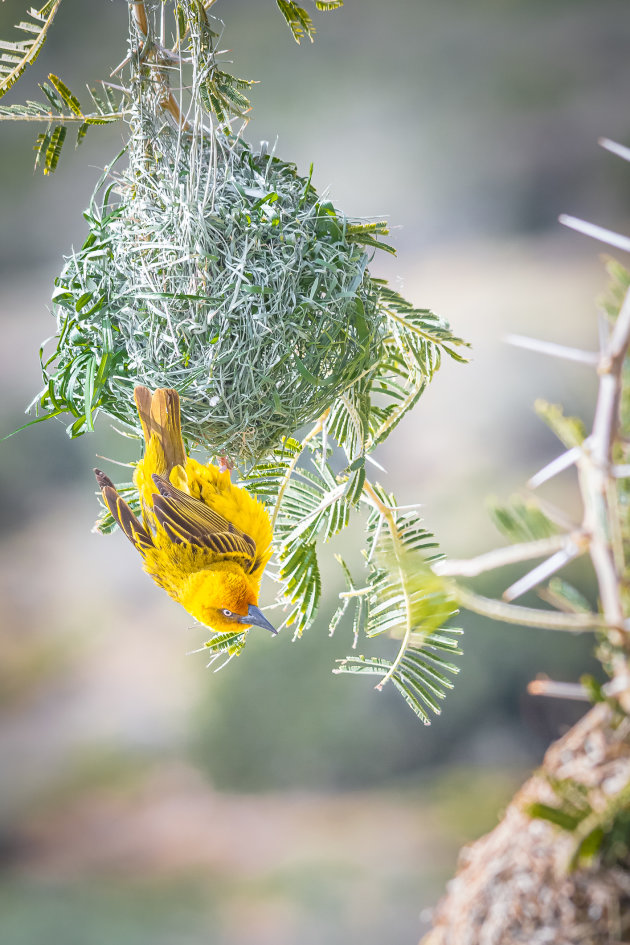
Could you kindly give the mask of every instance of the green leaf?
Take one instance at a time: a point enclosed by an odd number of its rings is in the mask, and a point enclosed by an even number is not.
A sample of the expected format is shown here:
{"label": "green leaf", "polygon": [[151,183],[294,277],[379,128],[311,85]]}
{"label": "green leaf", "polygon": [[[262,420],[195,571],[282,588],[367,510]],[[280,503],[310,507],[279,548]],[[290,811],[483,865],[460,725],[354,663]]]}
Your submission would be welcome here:
{"label": "green leaf", "polygon": [[606,701],[606,696],[603,690],[602,684],[589,674],[585,674],[580,677],[580,682],[587,691],[590,701],[594,704]]}
{"label": "green leaf", "polygon": [[488,501],[490,515],[497,529],[512,542],[523,542],[550,537],[558,532],[557,526],[544,514],[535,498],[524,499],[516,494],[506,503],[501,503],[493,499]]}
{"label": "green leaf", "polygon": [[579,861],[589,860],[596,856],[600,851],[605,838],[605,833],[603,827],[598,825],[591,831],[587,834],[578,846],[574,854],[572,861],[571,866],[576,867]]}
{"label": "green leaf", "polygon": [[177,4],[174,12],[177,26],[177,42],[180,44],[186,33],[187,29],[185,14],[181,4]]}
{"label": "green leaf", "polygon": [[59,113],[63,111],[63,100],[57,95],[55,91],[46,81],[39,83],[39,87],[46,97],[47,98],[54,113]]}
{"label": "green leaf", "polygon": [[299,44],[305,36],[312,42],[315,34],[315,29],[311,19],[307,12],[292,0],[276,0],[277,5],[288,25],[296,42]]}
{"label": "green leaf", "polygon": [[36,152],[36,157],[34,165],[34,169],[37,170],[44,159],[50,145],[51,133],[48,131],[38,135],[34,149]]}
{"label": "green leaf", "polygon": [[245,630],[240,632],[228,632],[216,635],[204,643],[204,647],[215,656],[222,654],[237,655],[242,649],[245,643],[247,634]]}
{"label": "green leaf", "polygon": [[83,397],[85,406],[85,421],[87,430],[92,433],[94,429],[92,412],[93,410],[94,388],[94,383],[96,372],[96,361],[92,356],[88,362],[85,378],[84,391]]}
{"label": "green leaf", "polygon": [[561,405],[550,403],[543,399],[537,399],[534,406],[536,413],[550,428],[568,449],[581,445],[585,439],[586,433],[583,422],[578,418],[565,416]]}
{"label": "green leaf", "polygon": [[[452,689],[452,683],[445,677],[440,678],[433,670],[430,663],[424,661],[422,651],[413,653],[413,660],[410,659],[411,653],[401,661],[391,677],[393,685],[403,696],[410,707],[426,726],[431,723],[429,713],[438,714],[442,711],[439,701],[445,697],[444,686]],[[350,656],[338,662],[338,666],[334,673],[346,673],[362,675],[375,675],[382,677],[392,672],[394,665],[392,661],[379,657]]]}
{"label": "green leaf", "polygon": [[85,137],[89,127],[89,123],[84,121],[79,127],[77,131],[77,135],[75,147],[79,147],[81,145]]}
{"label": "green leaf", "polygon": [[49,79],[63,101],[75,115],[79,116],[83,115],[79,101],[76,97],[57,75],[50,73],[49,75]]}
{"label": "green leaf", "polygon": [[557,576],[549,581],[546,591],[546,599],[559,609],[570,612],[581,613],[590,613],[592,610],[591,605],[584,595],[564,579]]}
{"label": "green leaf", "polygon": [[583,817],[539,802],[535,802],[527,806],[526,810],[530,817],[537,819],[542,819],[552,823],[567,831],[572,832],[577,828]]}
{"label": "green leaf", "polygon": [[54,172],[57,166],[66,135],[66,127],[58,125],[52,131],[46,151],[44,169],[44,175],[48,175]]}

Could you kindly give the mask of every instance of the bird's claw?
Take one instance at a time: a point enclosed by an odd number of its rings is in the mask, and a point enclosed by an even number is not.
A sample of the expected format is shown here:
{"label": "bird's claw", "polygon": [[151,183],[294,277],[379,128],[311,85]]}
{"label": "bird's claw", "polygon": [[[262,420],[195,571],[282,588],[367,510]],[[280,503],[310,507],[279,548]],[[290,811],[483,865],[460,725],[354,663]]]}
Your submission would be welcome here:
{"label": "bird's claw", "polygon": [[221,473],[230,472],[234,469],[234,464],[228,457],[224,456],[220,456],[218,460],[218,468]]}

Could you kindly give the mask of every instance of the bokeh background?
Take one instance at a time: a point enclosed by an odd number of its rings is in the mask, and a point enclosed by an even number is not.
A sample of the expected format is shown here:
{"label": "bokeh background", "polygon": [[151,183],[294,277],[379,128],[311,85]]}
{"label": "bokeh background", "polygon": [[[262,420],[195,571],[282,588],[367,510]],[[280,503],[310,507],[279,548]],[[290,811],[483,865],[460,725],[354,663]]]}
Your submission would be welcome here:
{"label": "bokeh background", "polygon": [[[591,640],[491,624],[464,612],[465,648],[458,685],[431,728],[424,729],[394,692],[376,693],[368,681],[330,675],[334,660],[350,652],[350,629],[342,625],[331,640],[326,627],[340,588],[330,549],[324,553],[325,597],[319,622],[300,642],[254,634],[243,655],[217,675],[205,670],[199,629],[142,574],[134,551],[119,534],[107,539],[90,532],[97,510],[91,469],[99,455],[131,460],[134,449],[101,421],[95,433],[73,442],[55,420],[0,442],[0,921],[5,945],[62,941],[67,945],[289,945],[415,943],[464,843],[492,827],[515,787],[539,761],[546,745],[584,710],[579,706],[532,699],[524,687],[539,672],[568,680],[593,667]],[[541,395],[590,419],[596,380],[588,371],[508,347],[502,340],[510,330],[589,348],[597,342],[596,301],[607,283],[598,246],[556,224],[562,210],[615,228],[628,228],[629,167],[596,146],[599,134],[629,142],[630,14],[626,0],[387,0],[350,0],[336,13],[316,14],[317,42],[295,45],[272,0],[221,0],[216,6],[236,73],[258,79],[248,139],[277,141],[277,153],[297,164],[350,215],[389,217],[398,257],[376,259],[372,267],[417,304],[438,310],[474,345],[470,365],[445,364],[419,406],[380,452],[384,481],[403,502],[423,502],[426,522],[448,555],[469,556],[501,543],[483,505],[489,493],[506,498],[560,449],[531,408]],[[93,129],[79,152],[67,154],[50,180],[32,173],[33,126],[0,125],[0,434],[15,430],[39,384],[38,347],[55,329],[46,305],[64,254],[84,240],[83,210],[101,170],[120,148],[124,128]],[[107,74],[126,54],[125,0],[65,0],[40,59],[2,104],[36,96],[36,81],[55,71],[76,91]],[[578,515],[573,479],[568,473],[545,494]],[[0,36],[8,38],[25,5],[8,0],[0,4]],[[499,593],[516,575],[510,571],[476,585],[484,593]],[[571,575],[592,596],[588,567],[582,564]]]}

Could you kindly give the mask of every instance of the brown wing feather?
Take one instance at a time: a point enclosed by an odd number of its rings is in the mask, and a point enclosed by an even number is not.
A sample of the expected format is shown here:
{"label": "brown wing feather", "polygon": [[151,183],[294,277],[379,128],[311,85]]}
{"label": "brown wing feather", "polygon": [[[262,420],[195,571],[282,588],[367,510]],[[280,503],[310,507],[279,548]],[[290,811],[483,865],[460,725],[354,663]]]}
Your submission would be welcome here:
{"label": "brown wing feather", "polygon": [[154,474],[153,479],[160,493],[153,496],[153,511],[157,520],[174,542],[186,542],[201,547],[209,548],[218,554],[230,557],[236,555],[246,558],[246,571],[253,571],[256,557],[256,545],[254,540],[200,500],[192,497],[178,489],[162,477]]}
{"label": "brown wing feather", "polygon": [[152,536],[134,514],[128,505],[117,492],[113,483],[102,471],[95,469],[95,475],[106,505],[123,532],[137,549],[142,552],[153,546]]}

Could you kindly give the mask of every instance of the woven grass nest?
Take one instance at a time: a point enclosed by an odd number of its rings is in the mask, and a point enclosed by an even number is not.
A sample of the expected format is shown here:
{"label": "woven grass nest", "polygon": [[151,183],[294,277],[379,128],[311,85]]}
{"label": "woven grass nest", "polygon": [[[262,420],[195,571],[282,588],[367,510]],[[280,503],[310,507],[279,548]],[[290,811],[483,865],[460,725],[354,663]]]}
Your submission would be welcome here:
{"label": "woven grass nest", "polygon": [[335,399],[378,363],[385,323],[377,291],[366,268],[369,248],[376,246],[384,225],[348,221],[287,163],[262,149],[256,152],[240,139],[206,140],[202,149],[174,138],[165,145],[131,149],[129,167],[105,192],[103,206],[86,213],[91,233],[81,249],[67,259],[52,298],[58,325],[56,353],[43,366],[47,385],[40,402],[48,409],[69,410],[76,418],[68,430],[73,436],[92,428],[94,414],[100,411],[138,430],[132,395],[134,385],[177,388],[182,398],[183,433],[189,443],[240,462],[258,458],[306,422],[316,419]]}

